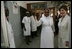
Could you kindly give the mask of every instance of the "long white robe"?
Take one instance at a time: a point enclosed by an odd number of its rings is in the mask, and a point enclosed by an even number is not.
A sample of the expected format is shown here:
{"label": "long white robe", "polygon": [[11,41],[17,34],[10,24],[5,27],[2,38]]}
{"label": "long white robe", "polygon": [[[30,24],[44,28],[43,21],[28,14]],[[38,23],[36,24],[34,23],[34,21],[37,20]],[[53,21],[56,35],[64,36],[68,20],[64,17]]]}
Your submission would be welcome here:
{"label": "long white robe", "polygon": [[[65,43],[67,41],[69,41],[70,27],[70,18],[67,14],[63,19],[63,21],[61,17],[59,20],[59,24],[58,22],[59,29],[58,42],[58,47],[61,48],[66,48]],[[61,20],[62,20],[62,21],[61,22]]]}
{"label": "long white robe", "polygon": [[53,18],[49,16],[47,17],[46,18],[45,16],[41,18],[38,23],[40,23],[38,25],[42,24],[41,39],[40,46],[40,48],[54,48],[54,33],[53,33],[55,30],[53,26],[54,26],[53,23]]}
{"label": "long white robe", "polygon": [[17,48],[15,47],[14,36],[11,24],[6,20],[7,28],[8,32],[8,36],[10,47],[11,48]]}
{"label": "long white robe", "polygon": [[30,21],[31,23],[30,17],[25,16],[22,21],[22,23],[26,24],[25,25],[26,31],[24,29],[23,27],[24,35],[25,36],[30,36],[31,34]]}

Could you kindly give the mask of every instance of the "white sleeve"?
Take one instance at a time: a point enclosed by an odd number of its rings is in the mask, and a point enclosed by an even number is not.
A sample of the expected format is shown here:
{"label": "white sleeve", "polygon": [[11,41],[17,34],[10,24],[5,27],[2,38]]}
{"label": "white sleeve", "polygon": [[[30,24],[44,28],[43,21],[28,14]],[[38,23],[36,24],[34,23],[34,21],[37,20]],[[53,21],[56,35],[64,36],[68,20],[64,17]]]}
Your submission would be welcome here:
{"label": "white sleeve", "polygon": [[66,34],[66,41],[69,41],[70,35],[69,35],[71,32],[71,23],[70,18],[66,21],[68,21],[67,25],[68,23],[67,27],[68,25],[68,32]]}
{"label": "white sleeve", "polygon": [[[70,19],[69,23],[68,27],[69,25],[68,29],[69,35],[69,47],[71,47],[71,19]],[[71,18],[71,17],[70,16],[70,18]]]}
{"label": "white sleeve", "polygon": [[[69,47],[71,47],[71,19],[70,19],[69,23],[68,27],[69,25],[68,29],[69,35]],[[71,17],[70,16],[70,18],[71,18]]]}
{"label": "white sleeve", "polygon": [[22,21],[22,23],[25,23],[25,16]]}

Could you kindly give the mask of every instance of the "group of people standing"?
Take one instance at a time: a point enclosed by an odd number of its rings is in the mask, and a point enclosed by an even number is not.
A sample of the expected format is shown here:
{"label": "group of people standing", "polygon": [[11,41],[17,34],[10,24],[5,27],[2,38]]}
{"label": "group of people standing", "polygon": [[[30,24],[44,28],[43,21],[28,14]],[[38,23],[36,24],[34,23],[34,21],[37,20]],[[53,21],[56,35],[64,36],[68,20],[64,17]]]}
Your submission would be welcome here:
{"label": "group of people standing", "polygon": [[[41,31],[40,44],[40,48],[54,48],[54,36],[55,28],[54,24],[53,17],[50,16],[49,13],[50,12],[49,9],[45,9],[44,11],[44,15],[40,15],[39,13],[34,13],[33,11],[31,17],[30,14],[27,10],[26,15],[28,16],[24,16],[22,21],[23,25],[23,30],[24,34],[23,34],[25,37],[26,44],[30,45],[29,44],[30,41],[31,43],[30,39],[31,37],[34,38],[34,36],[37,36],[37,33],[39,29],[40,24],[42,26]],[[70,29],[71,29],[70,26],[71,28],[70,21],[70,17],[71,16],[67,15],[67,12],[68,10],[66,6],[62,6],[59,8],[60,14],[61,17],[59,18],[58,27],[59,28],[58,35],[58,48],[68,48],[70,43],[69,39],[70,37],[70,32],[71,34]],[[11,47],[15,47],[15,45],[13,41],[15,40],[10,38],[10,42],[11,40],[10,45]],[[8,27],[8,28],[10,36],[13,36],[13,32],[12,34],[9,29],[10,27],[12,32],[12,29],[10,25]],[[7,16],[8,12],[7,10],[5,13],[6,15],[6,19],[8,15]],[[7,19],[7,24],[10,24],[9,23]],[[39,17],[39,18],[38,19],[38,17]],[[11,34],[10,35],[10,33],[11,33]]]}
{"label": "group of people standing", "polygon": [[[44,11],[44,15],[40,15],[39,13],[33,13],[33,15],[31,16],[29,16],[29,12],[27,10],[27,16],[24,17],[22,21],[23,24],[24,22],[24,29],[23,27],[24,32],[24,36],[28,36],[32,35],[32,37],[36,35],[38,30],[40,30],[36,28],[38,28],[38,26],[42,25],[41,33],[40,42],[41,40],[40,44],[40,48],[54,48],[54,34],[55,30],[57,30],[55,26],[58,25],[58,30],[59,28],[58,35],[58,47],[61,48],[65,48],[69,47],[69,42],[70,44],[69,40],[70,36],[69,38],[70,30],[70,17],[67,13],[68,10],[66,6],[64,5],[65,6],[61,6],[59,9],[60,14],[60,18],[58,18],[59,22],[58,23],[54,25],[53,17],[50,16],[49,13],[50,12],[49,9],[45,9]],[[39,17],[39,18],[38,19],[38,17]]]}

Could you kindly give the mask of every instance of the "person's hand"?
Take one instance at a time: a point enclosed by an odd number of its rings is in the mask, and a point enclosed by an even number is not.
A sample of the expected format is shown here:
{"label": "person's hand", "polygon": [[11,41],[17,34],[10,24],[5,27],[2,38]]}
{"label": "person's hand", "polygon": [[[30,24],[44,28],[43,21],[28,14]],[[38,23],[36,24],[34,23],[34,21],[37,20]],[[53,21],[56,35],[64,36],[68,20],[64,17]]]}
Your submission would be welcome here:
{"label": "person's hand", "polygon": [[65,44],[65,46],[69,47],[69,41],[66,41]]}

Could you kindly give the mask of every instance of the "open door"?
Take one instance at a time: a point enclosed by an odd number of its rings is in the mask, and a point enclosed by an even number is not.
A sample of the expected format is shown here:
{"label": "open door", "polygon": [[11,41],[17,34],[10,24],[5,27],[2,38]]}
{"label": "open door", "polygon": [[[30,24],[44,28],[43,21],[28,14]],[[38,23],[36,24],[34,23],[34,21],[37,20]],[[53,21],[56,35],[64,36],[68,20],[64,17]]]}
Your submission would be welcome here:
{"label": "open door", "polygon": [[21,24],[21,28],[23,28],[22,20],[25,15],[26,17],[26,11],[28,10],[20,6],[20,12]]}

